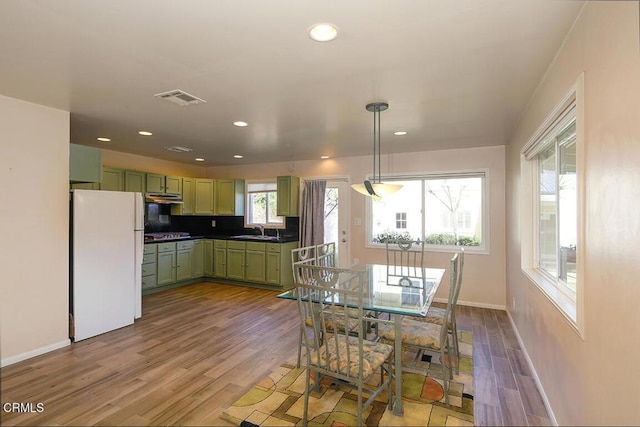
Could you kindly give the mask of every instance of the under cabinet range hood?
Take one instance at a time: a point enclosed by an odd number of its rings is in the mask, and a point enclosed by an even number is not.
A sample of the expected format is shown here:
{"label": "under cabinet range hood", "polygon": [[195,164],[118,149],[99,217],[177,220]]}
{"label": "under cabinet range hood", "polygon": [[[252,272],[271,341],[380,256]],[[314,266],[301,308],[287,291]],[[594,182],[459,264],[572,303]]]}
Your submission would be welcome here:
{"label": "under cabinet range hood", "polygon": [[183,204],[182,197],[176,194],[152,193],[145,193],[145,201],[149,203],[166,204]]}

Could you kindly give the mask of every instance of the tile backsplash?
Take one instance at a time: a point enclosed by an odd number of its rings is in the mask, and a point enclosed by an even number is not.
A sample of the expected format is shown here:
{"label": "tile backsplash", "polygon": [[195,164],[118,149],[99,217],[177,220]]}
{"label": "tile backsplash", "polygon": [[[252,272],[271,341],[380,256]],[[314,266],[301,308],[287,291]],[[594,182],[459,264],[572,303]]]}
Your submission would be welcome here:
{"label": "tile backsplash", "polygon": [[[222,235],[249,234],[258,233],[252,228],[244,228],[244,217],[240,216],[186,216],[171,215],[171,206],[167,205],[152,203],[145,203],[145,232],[188,232],[194,236],[209,236]],[[286,229],[280,232],[281,235],[291,236],[297,238],[299,234],[299,217],[286,217]],[[275,235],[275,231],[266,229],[264,234]],[[216,226],[212,228],[212,220],[215,221]]]}

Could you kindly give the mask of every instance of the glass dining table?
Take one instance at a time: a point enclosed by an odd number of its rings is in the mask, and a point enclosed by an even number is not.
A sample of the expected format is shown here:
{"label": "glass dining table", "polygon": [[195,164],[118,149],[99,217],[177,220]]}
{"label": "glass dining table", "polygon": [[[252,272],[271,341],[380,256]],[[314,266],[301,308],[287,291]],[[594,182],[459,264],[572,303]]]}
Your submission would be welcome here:
{"label": "glass dining table", "polygon": [[[394,358],[396,378],[402,378],[402,352],[401,329],[403,316],[424,317],[432,302],[444,275],[446,269],[436,268],[414,268],[410,270],[400,270],[396,267],[383,264],[357,264],[349,268],[354,274],[358,274],[364,277],[363,296],[363,308],[368,311],[393,315],[395,329]],[[395,381],[395,401],[393,407],[393,414],[403,416],[402,401],[402,381]],[[278,295],[279,298],[296,300],[295,288]]]}

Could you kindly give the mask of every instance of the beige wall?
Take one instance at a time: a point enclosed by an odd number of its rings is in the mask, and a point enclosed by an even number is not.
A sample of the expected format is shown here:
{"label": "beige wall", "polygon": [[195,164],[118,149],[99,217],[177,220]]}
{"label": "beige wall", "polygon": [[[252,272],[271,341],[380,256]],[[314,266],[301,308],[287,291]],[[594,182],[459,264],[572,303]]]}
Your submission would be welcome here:
{"label": "beige wall", "polygon": [[5,97],[0,96],[0,121],[2,154],[0,158],[0,178],[3,202],[0,206],[0,222],[2,279],[0,283],[0,357],[3,366],[68,344],[68,247],[69,195],[68,191],[69,169],[69,113]]}
{"label": "beige wall", "polygon": [[[514,137],[507,147],[507,299],[516,298],[516,306],[509,310],[559,425],[640,425],[639,401],[637,387],[640,382],[640,352],[639,267],[637,250],[640,236],[640,54],[637,2],[588,2],[526,111]],[[553,306],[521,272],[520,263],[519,201],[520,195],[520,151],[537,127],[584,70],[584,137],[586,198],[585,203],[585,244],[579,249],[584,257],[584,277],[578,277],[584,283],[585,301],[585,340],[580,338]]]}
{"label": "beige wall", "polygon": [[[504,167],[505,151],[503,146],[492,147],[397,154],[390,156],[382,156],[382,173],[424,173],[438,171],[466,170],[479,168],[488,171],[489,176],[490,212],[490,254],[467,254],[465,259],[464,285],[461,291],[460,303],[504,309],[506,304],[505,289],[505,201],[504,197],[505,179]],[[348,177],[352,183],[362,182],[366,174],[371,173],[371,156],[365,156],[313,161],[304,161],[242,166],[207,168],[208,176],[214,178],[230,177],[247,179],[274,178],[279,175],[294,175],[302,177]],[[352,219],[349,232],[351,244],[350,251],[352,260],[357,257],[360,262],[386,262],[383,249],[365,248],[366,197],[352,191],[350,195],[350,212]],[[452,253],[434,252],[427,252],[427,264],[431,266],[447,266]],[[446,299],[448,290],[446,279],[436,298]],[[359,218],[363,221],[361,226],[354,225],[353,218]],[[292,173],[289,168],[295,168]]]}

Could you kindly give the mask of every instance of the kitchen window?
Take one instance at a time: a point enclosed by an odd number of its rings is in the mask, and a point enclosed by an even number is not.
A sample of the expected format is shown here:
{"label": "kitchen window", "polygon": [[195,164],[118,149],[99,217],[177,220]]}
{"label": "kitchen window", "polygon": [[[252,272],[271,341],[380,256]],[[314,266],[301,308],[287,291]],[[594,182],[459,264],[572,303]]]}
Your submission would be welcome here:
{"label": "kitchen window", "polygon": [[284,217],[277,215],[277,186],[276,181],[248,181],[246,185],[246,202],[245,227],[260,226],[271,228],[284,228]]}
{"label": "kitchen window", "polygon": [[373,246],[381,245],[390,239],[400,239],[425,240],[427,249],[450,251],[462,245],[472,252],[488,252],[488,245],[486,229],[487,210],[486,171],[461,171],[456,172],[397,177],[388,177],[382,181],[388,183],[401,184],[402,188],[395,193],[376,202],[369,198],[368,245]]}
{"label": "kitchen window", "polygon": [[582,328],[580,324],[581,294],[578,252],[580,248],[580,227],[579,190],[581,174],[580,158],[581,118],[577,101],[577,92],[580,82],[552,112],[521,152],[522,194],[527,194],[522,207],[522,269],[582,335]]}

